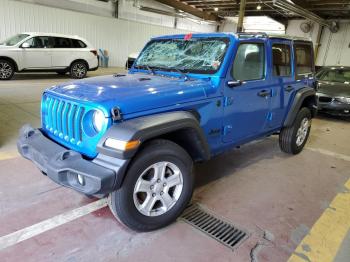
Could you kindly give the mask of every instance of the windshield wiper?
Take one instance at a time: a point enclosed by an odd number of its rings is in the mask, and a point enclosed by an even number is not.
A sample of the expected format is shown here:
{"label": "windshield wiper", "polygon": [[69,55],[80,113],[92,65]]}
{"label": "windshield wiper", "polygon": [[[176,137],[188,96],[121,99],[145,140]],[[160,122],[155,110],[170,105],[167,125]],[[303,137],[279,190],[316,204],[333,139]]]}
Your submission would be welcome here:
{"label": "windshield wiper", "polygon": [[170,71],[175,71],[179,73],[183,76],[185,81],[187,81],[189,77],[188,76],[184,71],[187,69],[184,68],[168,67],[164,68]]}
{"label": "windshield wiper", "polygon": [[156,68],[146,65],[137,65],[133,67],[136,67],[134,68],[141,69],[146,69],[153,75],[155,75],[155,71],[153,70]]}

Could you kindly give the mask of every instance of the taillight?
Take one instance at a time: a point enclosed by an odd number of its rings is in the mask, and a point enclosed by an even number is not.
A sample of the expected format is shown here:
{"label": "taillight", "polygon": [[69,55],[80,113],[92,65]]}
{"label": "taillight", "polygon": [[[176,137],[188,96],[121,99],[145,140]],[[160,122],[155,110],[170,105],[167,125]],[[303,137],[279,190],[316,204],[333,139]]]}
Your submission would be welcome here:
{"label": "taillight", "polygon": [[97,55],[97,50],[90,50],[90,52],[94,54],[96,57]]}

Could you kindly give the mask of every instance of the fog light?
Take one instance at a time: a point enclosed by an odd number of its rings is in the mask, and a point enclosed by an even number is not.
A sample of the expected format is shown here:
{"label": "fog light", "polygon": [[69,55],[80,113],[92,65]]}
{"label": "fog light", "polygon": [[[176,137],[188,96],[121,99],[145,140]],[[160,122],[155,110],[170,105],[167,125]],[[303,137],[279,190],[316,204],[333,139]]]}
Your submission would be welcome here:
{"label": "fog light", "polygon": [[83,176],[79,174],[78,173],[77,177],[79,184],[83,186],[85,185],[85,180]]}

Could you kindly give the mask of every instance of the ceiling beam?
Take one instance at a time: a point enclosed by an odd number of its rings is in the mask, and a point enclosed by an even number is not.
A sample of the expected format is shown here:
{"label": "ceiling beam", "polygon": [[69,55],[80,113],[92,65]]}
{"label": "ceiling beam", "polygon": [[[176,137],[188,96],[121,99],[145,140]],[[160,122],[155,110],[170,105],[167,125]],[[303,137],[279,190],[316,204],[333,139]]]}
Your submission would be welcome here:
{"label": "ceiling beam", "polygon": [[219,21],[221,20],[217,15],[209,13],[184,3],[177,0],[156,0],[156,1],[161,3],[172,7],[178,10],[181,10],[187,13],[197,17],[201,18],[205,20],[214,21]]}

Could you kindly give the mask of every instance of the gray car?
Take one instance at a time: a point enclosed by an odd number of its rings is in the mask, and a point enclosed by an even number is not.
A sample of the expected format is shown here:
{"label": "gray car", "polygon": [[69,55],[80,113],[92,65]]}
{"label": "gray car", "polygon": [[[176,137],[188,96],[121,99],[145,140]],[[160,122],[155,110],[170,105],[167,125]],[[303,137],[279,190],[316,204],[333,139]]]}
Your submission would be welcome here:
{"label": "gray car", "polygon": [[318,89],[317,93],[318,99],[318,110],[332,115],[345,116],[350,116],[350,67],[324,67],[315,75],[318,80]]}

